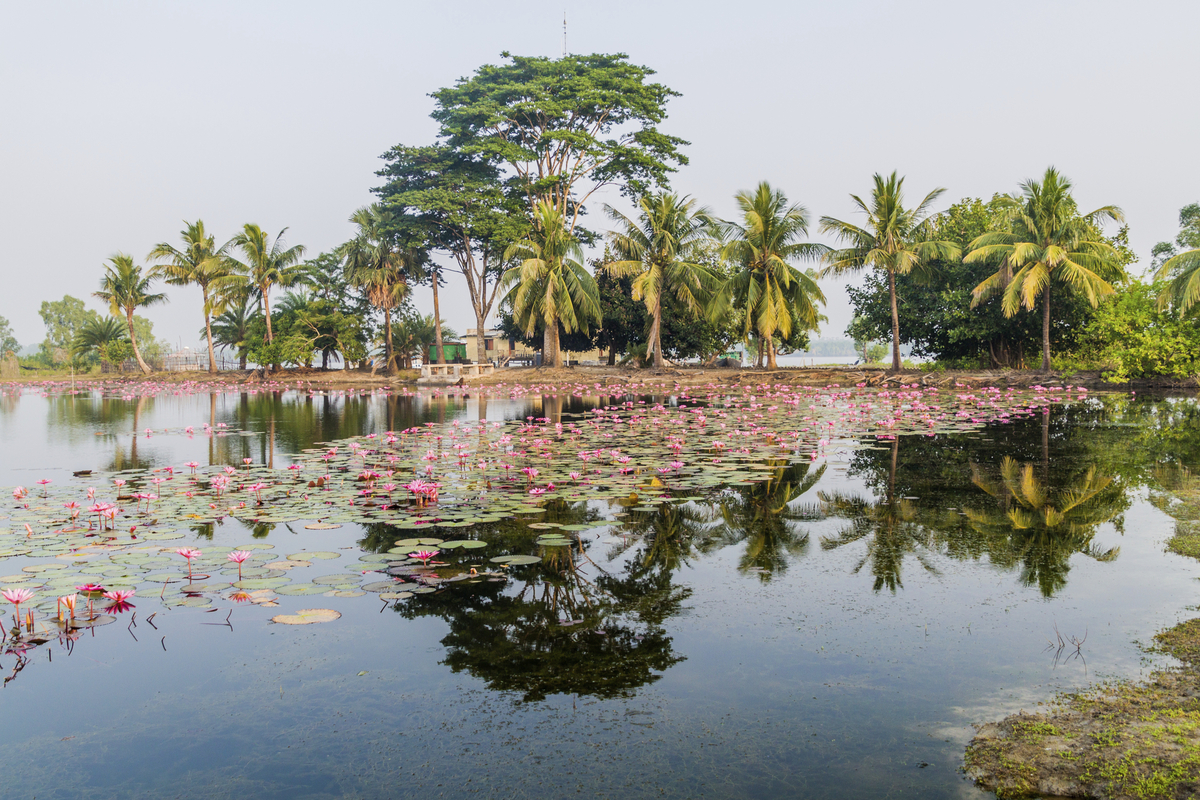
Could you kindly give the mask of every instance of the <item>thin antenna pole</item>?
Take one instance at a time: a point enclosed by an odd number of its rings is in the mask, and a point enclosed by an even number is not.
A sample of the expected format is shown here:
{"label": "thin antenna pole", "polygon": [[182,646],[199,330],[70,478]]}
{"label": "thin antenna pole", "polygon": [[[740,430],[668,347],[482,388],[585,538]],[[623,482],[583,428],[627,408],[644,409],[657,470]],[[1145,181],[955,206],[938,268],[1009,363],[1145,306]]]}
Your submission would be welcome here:
{"label": "thin antenna pole", "polygon": [[566,13],[564,10],[563,25],[563,32],[562,55],[564,58],[568,55],[567,40],[567,20]]}

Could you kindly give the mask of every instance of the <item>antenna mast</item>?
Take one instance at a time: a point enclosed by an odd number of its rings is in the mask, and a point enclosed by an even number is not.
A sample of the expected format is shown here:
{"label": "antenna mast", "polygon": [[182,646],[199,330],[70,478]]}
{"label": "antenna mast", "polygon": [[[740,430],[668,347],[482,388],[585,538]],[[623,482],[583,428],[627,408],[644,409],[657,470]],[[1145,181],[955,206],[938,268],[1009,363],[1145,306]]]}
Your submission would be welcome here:
{"label": "antenna mast", "polygon": [[567,20],[565,11],[564,10],[563,25],[563,31],[562,54],[564,58],[568,55],[567,42]]}

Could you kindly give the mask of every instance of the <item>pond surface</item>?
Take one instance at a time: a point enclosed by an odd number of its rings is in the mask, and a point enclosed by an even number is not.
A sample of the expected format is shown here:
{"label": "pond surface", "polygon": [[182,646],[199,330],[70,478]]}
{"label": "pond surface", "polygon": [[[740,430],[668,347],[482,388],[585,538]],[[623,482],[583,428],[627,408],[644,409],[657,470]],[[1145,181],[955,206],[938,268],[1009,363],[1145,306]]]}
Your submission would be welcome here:
{"label": "pond surface", "polygon": [[[33,623],[0,656],[5,797],[537,797],[925,798],[986,797],[958,772],[971,726],[1106,679],[1140,677],[1159,662],[1139,648],[1157,630],[1192,615],[1198,565],[1163,551],[1200,452],[1195,400],[1080,394],[751,390],[666,398],[567,392],[489,396],[185,391],[144,396],[127,387],[76,393],[7,387],[0,396],[0,589],[31,588]],[[137,591],[125,609],[98,598],[90,624],[80,596],[76,628],[58,624],[56,599],[84,582]],[[91,488],[118,508],[116,517],[64,507]],[[312,607],[338,612],[332,621],[297,626],[271,621]],[[419,480],[440,485],[440,497],[404,487]],[[249,552],[240,578],[230,550]],[[186,546],[203,552],[192,562],[175,553]],[[12,607],[5,602],[5,629],[14,637]]]}

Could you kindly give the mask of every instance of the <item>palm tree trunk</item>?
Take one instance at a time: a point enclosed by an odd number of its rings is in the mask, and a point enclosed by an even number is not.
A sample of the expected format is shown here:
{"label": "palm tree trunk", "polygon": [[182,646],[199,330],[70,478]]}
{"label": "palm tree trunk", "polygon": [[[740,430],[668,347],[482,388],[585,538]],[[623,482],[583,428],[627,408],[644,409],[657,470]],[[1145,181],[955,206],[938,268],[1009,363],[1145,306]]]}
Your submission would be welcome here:
{"label": "palm tree trunk", "polygon": [[440,312],[438,288],[438,274],[435,268],[433,272],[432,288],[433,290],[433,302],[435,322],[435,341],[437,356],[437,363],[443,365],[446,363],[444,353]]}
{"label": "palm tree trunk", "polygon": [[140,368],[144,374],[150,374],[151,370],[142,357],[136,338],[134,331],[133,318],[133,309],[127,309],[127,323],[131,342],[137,362]]}
{"label": "palm tree trunk", "polygon": [[610,345],[609,349],[608,362],[607,362],[609,366],[615,366],[616,362],[616,350],[615,345]]}
{"label": "palm tree trunk", "polygon": [[767,360],[768,368],[773,370],[777,368],[776,352],[772,335],[766,338],[765,343],[767,350]]}
{"label": "palm tree trunk", "polygon": [[561,359],[559,349],[558,320],[547,320],[544,334],[543,345],[543,359],[542,366],[555,368],[561,365]]}
{"label": "palm tree trunk", "polygon": [[889,285],[890,303],[892,323],[892,341],[893,359],[892,370],[899,372],[902,366],[900,357],[899,336],[898,308],[895,281],[895,271],[888,271]]}
{"label": "palm tree trunk", "polygon": [[655,304],[653,311],[653,318],[652,325],[649,336],[649,345],[653,351],[653,362],[655,369],[663,369],[665,364],[662,352],[661,341],[661,320],[662,314],[660,301]]}
{"label": "palm tree trunk", "polygon": [[760,369],[763,367],[765,354],[763,340],[761,336],[756,336],[757,348],[756,365],[756,369]]}
{"label": "palm tree trunk", "polygon": [[217,370],[211,325],[211,316],[210,314],[207,285],[202,287],[204,307],[205,324],[209,359],[209,374],[215,374]]}
{"label": "palm tree trunk", "polygon": [[268,287],[259,287],[262,291],[263,308],[267,334],[267,343],[273,343],[273,335],[268,295],[267,294]]}
{"label": "palm tree trunk", "polygon": [[393,345],[392,326],[391,321],[390,308],[385,306],[384,310],[385,320],[385,351],[386,371],[390,374],[395,374],[395,361]]}
{"label": "palm tree trunk", "polygon": [[1043,352],[1042,371],[1047,372],[1051,370],[1050,349],[1050,325],[1051,317],[1050,294],[1050,286],[1048,282],[1044,289],[1043,327],[1042,336],[1042,346]]}

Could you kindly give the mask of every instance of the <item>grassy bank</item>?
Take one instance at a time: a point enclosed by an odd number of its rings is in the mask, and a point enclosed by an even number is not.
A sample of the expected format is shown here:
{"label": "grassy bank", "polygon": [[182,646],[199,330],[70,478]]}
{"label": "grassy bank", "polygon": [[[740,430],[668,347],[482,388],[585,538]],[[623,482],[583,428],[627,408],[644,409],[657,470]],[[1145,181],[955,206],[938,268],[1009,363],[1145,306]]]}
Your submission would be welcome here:
{"label": "grassy bank", "polygon": [[[1176,657],[1181,665],[1155,673],[1145,682],[1125,682],[1101,686],[1085,693],[1060,695],[1044,714],[1021,713],[979,727],[965,754],[965,772],[983,787],[995,791],[1000,798],[1044,795],[1098,798],[1168,798],[1172,800],[1200,797],[1200,619],[1191,619],[1155,635],[1155,650]],[[1177,505],[1171,510],[1177,521],[1176,532],[1167,545],[1169,550],[1195,558],[1200,557],[1200,521],[1179,517],[1188,510]]]}

